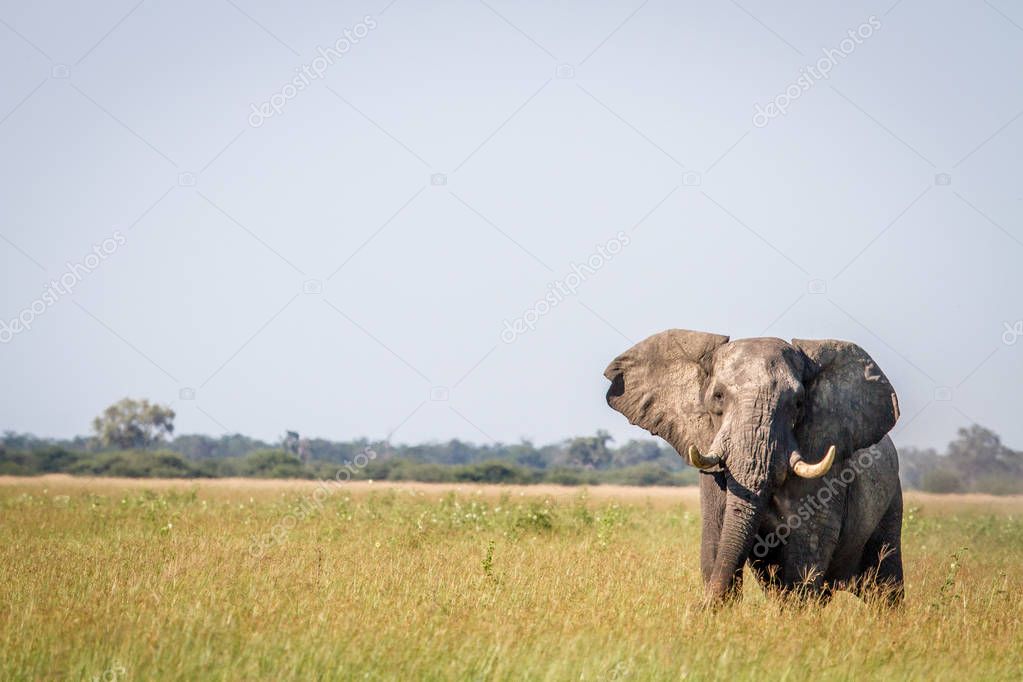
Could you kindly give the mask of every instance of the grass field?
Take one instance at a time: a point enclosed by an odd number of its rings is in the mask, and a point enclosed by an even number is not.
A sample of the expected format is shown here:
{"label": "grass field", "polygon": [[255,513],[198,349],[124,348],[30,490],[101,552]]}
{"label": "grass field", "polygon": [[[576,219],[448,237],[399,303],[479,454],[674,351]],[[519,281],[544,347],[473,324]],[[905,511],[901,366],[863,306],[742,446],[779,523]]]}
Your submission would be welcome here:
{"label": "grass field", "polygon": [[750,579],[743,602],[711,612],[700,608],[698,499],[695,489],[591,488],[349,484],[320,489],[308,482],[215,480],[196,483],[52,477],[0,480],[0,679],[530,679],[619,680],[632,679],[1023,679],[1023,498],[908,495],[904,534],[908,598],[904,610],[886,613],[841,593],[827,608],[796,607],[765,596]]}

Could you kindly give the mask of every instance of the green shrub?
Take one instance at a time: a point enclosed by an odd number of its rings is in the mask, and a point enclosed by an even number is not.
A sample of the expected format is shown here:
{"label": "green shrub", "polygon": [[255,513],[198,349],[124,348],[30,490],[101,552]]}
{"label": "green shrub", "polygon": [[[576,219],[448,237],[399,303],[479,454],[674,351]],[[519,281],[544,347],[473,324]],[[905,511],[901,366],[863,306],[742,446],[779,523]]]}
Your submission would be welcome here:
{"label": "green shrub", "polygon": [[32,451],[7,451],[0,448],[0,474],[25,476],[68,471],[70,467],[82,457],[81,453],[72,452],[59,447],[49,447],[38,450]]}
{"label": "green shrub", "polygon": [[209,475],[207,471],[173,452],[163,451],[150,452],[146,451],[129,450],[99,453],[83,456],[69,468],[70,474],[138,478],[191,478]]}
{"label": "green shrub", "polygon": [[6,451],[0,452],[0,475],[24,476],[36,475],[42,473],[36,469],[31,453]]}
{"label": "green shrub", "polygon": [[973,485],[972,489],[977,492],[995,495],[1010,495],[1023,494],[1023,481],[1018,479],[995,476],[988,476],[986,477],[978,478]]}
{"label": "green shrub", "polygon": [[475,464],[457,467],[454,473],[455,480],[488,483],[521,484],[533,482],[536,478],[524,469],[515,465],[500,461],[489,461]]}
{"label": "green shrub", "polygon": [[283,450],[258,450],[236,461],[236,468],[239,475],[260,478],[311,478],[311,473],[297,457]]}
{"label": "green shrub", "polygon": [[921,489],[927,492],[938,493],[953,493],[962,492],[963,488],[962,482],[959,475],[955,472],[947,469],[934,469],[923,474],[921,478]]}
{"label": "green shrub", "polygon": [[595,472],[589,470],[562,468],[547,471],[542,480],[549,483],[568,486],[583,485],[595,485],[601,482]]}
{"label": "green shrub", "polygon": [[658,464],[645,463],[610,471],[604,472],[603,480],[608,483],[637,486],[669,486],[694,485],[698,483],[698,473],[693,469],[678,471],[671,471]]}

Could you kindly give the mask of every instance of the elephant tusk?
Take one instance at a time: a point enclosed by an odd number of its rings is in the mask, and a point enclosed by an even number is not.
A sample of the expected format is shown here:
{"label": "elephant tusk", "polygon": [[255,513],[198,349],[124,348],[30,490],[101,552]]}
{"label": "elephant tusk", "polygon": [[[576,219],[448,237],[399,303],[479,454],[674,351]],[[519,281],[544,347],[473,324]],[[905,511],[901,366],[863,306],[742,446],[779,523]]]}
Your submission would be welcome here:
{"label": "elephant tusk", "polygon": [[688,446],[688,458],[690,463],[695,467],[701,469],[706,469],[717,465],[721,462],[720,457],[714,456],[704,457],[694,443]]}
{"label": "elephant tusk", "polygon": [[808,479],[813,479],[821,477],[828,473],[834,462],[836,451],[836,445],[831,445],[828,449],[823,459],[819,462],[815,464],[810,464],[804,461],[798,450],[794,451],[790,458],[790,466],[797,476]]}

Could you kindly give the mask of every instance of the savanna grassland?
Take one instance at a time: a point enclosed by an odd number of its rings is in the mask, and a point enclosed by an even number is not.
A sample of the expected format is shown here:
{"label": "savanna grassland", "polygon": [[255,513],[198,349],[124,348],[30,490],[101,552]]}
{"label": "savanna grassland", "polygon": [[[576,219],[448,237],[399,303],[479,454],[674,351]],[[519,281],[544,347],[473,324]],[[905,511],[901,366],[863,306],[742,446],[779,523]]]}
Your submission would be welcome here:
{"label": "savanna grassland", "polygon": [[195,483],[51,477],[0,479],[0,679],[577,679],[590,680],[661,679],[1022,679],[1023,667],[1023,498],[908,495],[904,534],[908,599],[905,608],[890,613],[840,593],[827,608],[788,606],[746,580],[744,601],[713,611],[701,609],[698,501],[694,489],[594,487],[590,488],[348,484],[316,492],[316,483],[222,480]]}

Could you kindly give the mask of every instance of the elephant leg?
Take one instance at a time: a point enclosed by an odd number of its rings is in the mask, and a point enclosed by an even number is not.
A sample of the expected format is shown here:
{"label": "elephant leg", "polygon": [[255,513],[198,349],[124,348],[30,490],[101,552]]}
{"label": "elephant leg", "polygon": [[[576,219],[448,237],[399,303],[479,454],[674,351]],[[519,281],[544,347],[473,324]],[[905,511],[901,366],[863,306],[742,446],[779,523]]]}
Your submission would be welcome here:
{"label": "elephant leg", "polygon": [[819,601],[824,604],[829,601],[834,588],[827,576],[839,540],[841,525],[841,511],[844,507],[844,500],[836,499],[833,507],[824,509],[792,531],[784,543],[784,560],[781,578],[785,591],[805,601]]}
{"label": "elephant leg", "polygon": [[904,597],[904,581],[901,550],[901,532],[903,508],[901,488],[896,494],[874,533],[864,547],[858,578],[854,582],[854,592],[863,599],[873,595],[879,596],[886,605],[895,606],[901,603]]}

